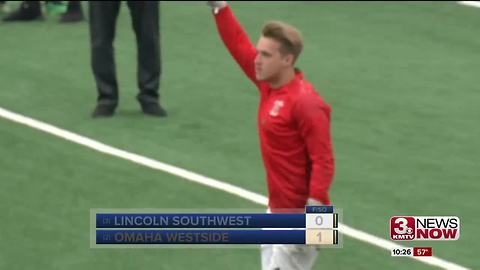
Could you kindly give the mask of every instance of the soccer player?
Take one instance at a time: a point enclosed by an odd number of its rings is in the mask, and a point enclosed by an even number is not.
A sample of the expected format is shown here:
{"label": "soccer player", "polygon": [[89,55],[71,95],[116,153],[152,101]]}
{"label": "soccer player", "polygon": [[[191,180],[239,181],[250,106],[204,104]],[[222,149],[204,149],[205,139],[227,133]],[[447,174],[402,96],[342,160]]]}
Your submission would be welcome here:
{"label": "soccer player", "polygon": [[[228,5],[225,1],[208,1],[207,3],[212,7],[218,31],[225,45],[234,59],[259,90],[260,100],[257,120],[263,161],[266,173],[269,197],[269,211],[278,213],[282,209],[293,209],[304,208],[305,204],[330,205],[329,191],[334,172],[334,162],[330,132],[330,107],[320,96],[309,82],[303,78],[303,73],[294,66],[303,48],[303,41],[300,31],[283,22],[269,22],[263,28],[256,47],[252,44]],[[317,254],[316,247],[301,245],[262,245],[262,270],[311,269]]]}

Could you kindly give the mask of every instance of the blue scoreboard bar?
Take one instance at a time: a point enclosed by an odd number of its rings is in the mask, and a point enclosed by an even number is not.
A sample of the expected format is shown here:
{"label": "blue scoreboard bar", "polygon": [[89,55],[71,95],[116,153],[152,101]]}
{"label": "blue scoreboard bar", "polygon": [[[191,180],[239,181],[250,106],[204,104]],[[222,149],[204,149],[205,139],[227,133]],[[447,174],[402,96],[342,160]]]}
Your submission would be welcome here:
{"label": "blue scoreboard bar", "polygon": [[272,213],[268,214],[248,213],[129,213],[111,211],[107,212],[99,211],[94,213],[92,222],[91,237],[92,247],[144,246],[149,245],[157,246],[166,245],[204,245],[233,244],[237,245],[246,244],[295,244],[318,245],[338,245],[339,241],[338,224],[339,217],[332,206],[305,206],[305,213]]}

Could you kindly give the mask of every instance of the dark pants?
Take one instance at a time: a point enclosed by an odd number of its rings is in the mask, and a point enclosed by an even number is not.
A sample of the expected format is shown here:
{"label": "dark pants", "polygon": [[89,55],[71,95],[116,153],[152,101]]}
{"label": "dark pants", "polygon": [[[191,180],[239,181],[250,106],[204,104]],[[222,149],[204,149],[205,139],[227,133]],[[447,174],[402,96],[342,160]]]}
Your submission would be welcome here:
{"label": "dark pants", "polygon": [[[116,20],[119,12],[121,1],[91,1],[89,4],[89,18],[91,41],[91,63],[96,82],[98,93],[98,102],[104,104],[118,104],[118,87],[115,69],[113,40],[115,36]],[[136,98],[142,103],[149,102],[158,102],[159,96],[159,84],[161,71],[160,54],[159,13],[159,1],[127,1],[136,37],[138,55],[137,78],[140,92]]]}

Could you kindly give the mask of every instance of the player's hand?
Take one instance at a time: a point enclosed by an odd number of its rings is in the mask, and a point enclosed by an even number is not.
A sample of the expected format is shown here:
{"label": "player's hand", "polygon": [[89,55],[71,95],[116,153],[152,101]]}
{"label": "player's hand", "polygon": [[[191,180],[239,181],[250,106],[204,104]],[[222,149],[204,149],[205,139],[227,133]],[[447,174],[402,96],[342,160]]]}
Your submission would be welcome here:
{"label": "player's hand", "polygon": [[227,2],[225,1],[207,1],[207,5],[211,7],[215,12],[215,13],[219,11],[218,10],[222,9],[223,7],[227,6]]}
{"label": "player's hand", "polygon": [[319,201],[317,200],[312,198],[308,198],[307,203],[307,205],[314,206],[319,206],[324,205]]}
{"label": "player's hand", "polygon": [[[323,204],[319,201],[317,200],[312,198],[308,198],[307,203],[308,206],[322,206]],[[317,251],[321,249],[319,248],[321,247],[317,246],[312,247],[315,248]]]}

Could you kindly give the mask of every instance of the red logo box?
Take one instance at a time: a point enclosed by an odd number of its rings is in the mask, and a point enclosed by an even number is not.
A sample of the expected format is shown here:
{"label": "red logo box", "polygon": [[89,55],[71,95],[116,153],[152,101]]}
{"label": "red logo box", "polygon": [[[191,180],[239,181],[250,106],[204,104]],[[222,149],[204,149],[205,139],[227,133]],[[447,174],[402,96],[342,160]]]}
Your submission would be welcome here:
{"label": "red logo box", "polygon": [[392,240],[414,240],[415,238],[415,218],[411,216],[395,216],[390,218],[390,236]]}

